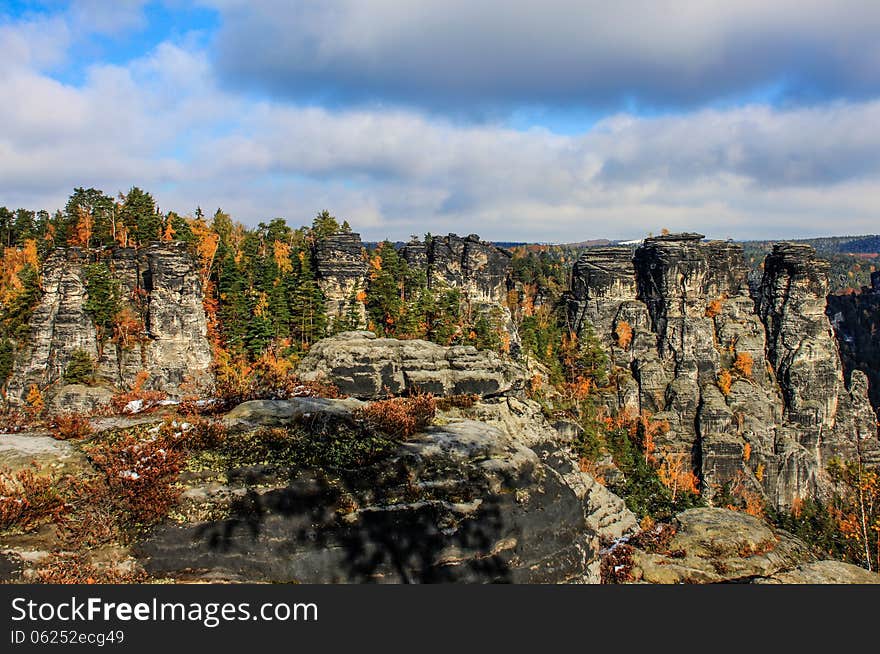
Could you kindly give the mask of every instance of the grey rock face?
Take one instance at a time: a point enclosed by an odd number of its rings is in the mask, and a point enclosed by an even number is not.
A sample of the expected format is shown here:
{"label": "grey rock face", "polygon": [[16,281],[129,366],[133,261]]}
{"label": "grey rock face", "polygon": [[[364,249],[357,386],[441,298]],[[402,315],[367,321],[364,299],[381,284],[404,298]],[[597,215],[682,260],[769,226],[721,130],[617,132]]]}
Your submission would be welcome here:
{"label": "grey rock face", "polygon": [[634,577],[645,582],[658,584],[740,582],[763,579],[795,568],[800,565],[814,562],[815,558],[805,543],[785,532],[773,529],[762,521],[744,513],[714,508],[701,508],[685,511],[677,516],[673,524],[675,532],[665,553],[634,549]]}
{"label": "grey rock face", "polygon": [[324,294],[327,314],[331,320],[346,316],[351,306],[362,326],[366,326],[364,303],[356,296],[364,289],[366,284],[367,263],[364,256],[364,248],[359,234],[352,232],[339,232],[323,239],[317,243],[315,250],[316,271],[320,287]]}
{"label": "grey rock face", "polygon": [[[312,471],[299,469],[284,471],[255,468],[226,472],[227,484],[219,486],[210,470],[192,477],[176,522],[158,528],[136,548],[141,560],[153,574],[177,576],[206,570],[226,578],[314,583],[377,582],[516,582],[525,583],[596,582],[599,539],[588,522],[588,512],[579,490],[571,485],[567,476],[548,464],[520,438],[494,426],[471,420],[449,420],[448,424],[430,428],[401,444],[386,457],[355,470]],[[298,399],[270,404],[247,402],[226,417],[233,423],[286,425],[348,419],[352,401]]]}
{"label": "grey rock face", "polygon": [[106,407],[110,404],[113,394],[112,390],[99,386],[88,386],[80,384],[68,384],[61,387],[53,397],[50,404],[52,410],[57,413],[70,412],[86,414],[94,412]]}
{"label": "grey rock face", "polygon": [[870,396],[875,411],[880,409],[880,275],[875,272],[872,278],[874,285],[871,289],[863,289],[860,294],[844,295],[832,295],[828,297],[827,314],[832,323],[846,374],[851,375],[852,371],[859,370],[868,376]]}
{"label": "grey rock face", "polygon": [[678,515],[670,524],[675,533],[662,548],[647,546],[638,542],[632,552],[633,568],[631,574],[635,581],[660,584],[697,583],[818,584],[880,584],[880,576],[859,567],[837,561],[818,560],[805,543],[785,531],[774,529],[758,518],[739,512],[716,508],[700,508],[686,511]]}
{"label": "grey rock face", "polygon": [[[699,234],[670,235],[647,239],[634,251],[624,247],[588,249],[574,266],[570,291],[566,298],[570,321],[581,331],[592,329],[608,350],[614,370],[615,388],[606,400],[612,409],[647,412],[668,423],[670,431],[656,441],[661,453],[687,459],[710,495],[733,483],[783,508],[799,497],[821,495],[828,490],[822,463],[832,455],[852,457],[859,451],[870,454],[877,449],[876,417],[867,403],[864,380],[856,374],[849,388],[844,384],[841,363],[829,321],[825,315],[826,270],[810,248],[781,244],[769,255],[756,299],[752,298],[740,246],[729,242],[704,242]],[[620,338],[623,323],[631,334],[629,341]]]}
{"label": "grey rock face", "polygon": [[444,417],[471,419],[496,427],[512,437],[521,440],[537,454],[545,464],[557,472],[576,493],[585,508],[587,524],[604,544],[638,531],[638,522],[635,515],[628,509],[622,499],[597,482],[593,477],[581,471],[576,460],[559,442],[564,441],[557,428],[551,425],[542,413],[540,407],[533,401],[512,396],[505,396],[484,400],[467,409],[453,409],[444,413]]}
{"label": "grey rock face", "polygon": [[472,301],[493,303],[504,306],[510,285],[510,253],[489,243],[481,241],[477,235],[462,237],[452,234],[442,237],[433,237],[427,242],[415,241],[403,246],[401,256],[411,265],[426,268],[428,275],[428,283],[430,287],[440,284],[461,289]]}
{"label": "grey rock face", "polygon": [[364,399],[369,399],[416,389],[440,395],[460,394],[497,395],[522,387],[525,382],[525,376],[518,366],[493,352],[479,351],[470,346],[445,347],[422,340],[403,340],[378,338],[371,332],[345,332],[334,337],[324,339],[314,344],[298,366],[297,373],[304,380],[325,380],[336,384],[344,394]]}
{"label": "grey rock face", "polygon": [[756,580],[755,583],[770,584],[880,584],[880,575],[851,564],[835,561],[825,560],[800,565],[791,570],[776,573],[766,578]]}
{"label": "grey rock face", "polygon": [[99,344],[95,326],[85,308],[88,296],[84,266],[95,261],[97,254],[73,248],[55,251],[45,262],[42,273],[43,298],[31,318],[29,338],[17,360],[8,388],[10,402],[20,402],[32,383],[44,390],[60,381],[75,350],[87,351],[96,362],[98,379],[112,386],[124,387],[132,384],[140,370],[151,374],[147,385],[176,395],[184,382],[198,383],[207,379],[211,362],[210,346],[207,340],[200,279],[195,263],[182,242],[155,244],[136,252],[131,249],[112,249],[107,252],[105,261],[120,284],[124,301],[142,303],[146,339],[127,348],[109,339]]}

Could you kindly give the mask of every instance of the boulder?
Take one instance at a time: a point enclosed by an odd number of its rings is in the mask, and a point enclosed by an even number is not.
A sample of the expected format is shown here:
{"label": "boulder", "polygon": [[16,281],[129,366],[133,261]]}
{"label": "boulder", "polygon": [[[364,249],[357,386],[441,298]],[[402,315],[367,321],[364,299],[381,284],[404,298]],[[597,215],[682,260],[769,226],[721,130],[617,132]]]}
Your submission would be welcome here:
{"label": "boulder", "polygon": [[816,558],[805,543],[785,532],[773,529],[761,520],[745,513],[716,508],[695,508],[679,514],[673,524],[675,534],[663,550],[658,552],[634,549],[634,577],[645,582],[658,584],[740,582],[769,577],[806,563],[812,563]]}
{"label": "boulder", "polygon": [[377,337],[371,331],[343,332],[315,343],[297,367],[297,374],[304,380],[324,380],[337,385],[342,393],[363,399],[368,399],[417,390],[441,395],[472,394],[483,396],[498,395],[522,388],[525,382],[525,375],[519,366],[491,351],[479,351],[470,346],[445,347],[423,340],[401,340]]}
{"label": "boulder", "polygon": [[[201,577],[209,573],[227,579],[313,583],[360,582],[475,582],[576,583],[597,582],[599,539],[582,496],[583,477],[574,478],[570,456],[568,469],[548,464],[524,439],[492,425],[473,420],[449,419],[393,447],[386,455],[354,470],[256,467],[226,471],[208,469],[192,474],[177,518],[160,526],[135,547],[140,560],[152,574],[181,578]],[[357,423],[351,420],[351,400],[250,402],[231,411],[226,424],[296,427],[306,421],[311,434],[318,423],[356,431]]]}
{"label": "boulder", "polygon": [[756,580],[755,583],[770,584],[880,584],[880,575],[857,566],[837,561],[824,560],[800,565],[791,570],[777,573],[767,578]]}
{"label": "boulder", "polygon": [[80,384],[68,384],[61,387],[52,397],[50,404],[50,409],[57,413],[69,412],[86,414],[96,412],[108,407],[114,394],[112,390],[102,386],[88,386]]}
{"label": "boulder", "polygon": [[23,433],[19,434],[0,434],[0,468],[8,468],[14,472],[29,467],[34,463],[40,471],[56,473],[76,473],[90,470],[90,465],[84,454],[68,442],[57,440],[49,436]]}

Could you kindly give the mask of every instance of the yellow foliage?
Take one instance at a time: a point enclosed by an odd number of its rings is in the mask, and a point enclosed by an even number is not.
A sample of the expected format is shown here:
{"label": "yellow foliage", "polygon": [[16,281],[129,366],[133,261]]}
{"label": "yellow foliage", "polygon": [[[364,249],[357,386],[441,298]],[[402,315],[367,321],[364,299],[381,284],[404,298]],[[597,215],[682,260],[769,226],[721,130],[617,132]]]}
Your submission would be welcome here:
{"label": "yellow foliage", "polygon": [[290,257],[291,246],[276,239],[273,244],[273,254],[274,260],[281,274],[285,274],[290,273],[293,269],[292,263]]}
{"label": "yellow foliage", "polygon": [[30,415],[34,416],[42,412],[45,406],[42,394],[36,384],[32,384],[30,387],[25,400],[26,404],[26,410]]}
{"label": "yellow foliage", "polygon": [[14,301],[25,288],[20,276],[25,267],[29,266],[38,272],[39,264],[35,239],[27,239],[23,248],[4,248],[3,256],[0,262],[0,304],[7,305]]}

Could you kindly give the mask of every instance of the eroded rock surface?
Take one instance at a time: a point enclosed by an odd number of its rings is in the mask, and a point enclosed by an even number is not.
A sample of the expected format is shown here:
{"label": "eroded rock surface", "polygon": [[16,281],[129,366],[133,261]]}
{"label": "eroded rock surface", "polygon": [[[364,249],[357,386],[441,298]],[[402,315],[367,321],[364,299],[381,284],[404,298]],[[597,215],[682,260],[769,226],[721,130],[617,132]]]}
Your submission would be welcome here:
{"label": "eroded rock surface", "polygon": [[338,320],[344,318],[354,318],[360,326],[366,326],[365,309],[361,293],[365,289],[366,283],[367,264],[363,245],[358,233],[342,231],[328,236],[318,241],[315,248],[315,258],[318,281],[325,298],[327,316],[332,320]]}
{"label": "eroded rock surface", "polygon": [[667,528],[675,531],[672,536],[659,543],[638,544],[632,551],[631,579],[645,583],[667,584],[688,583],[810,583],[843,584],[880,583],[880,576],[859,567],[836,561],[818,561],[806,543],[784,531],[772,528],[763,521],[745,513],[717,508],[695,508],[679,514]]}
{"label": "eroded rock surface", "polygon": [[768,256],[759,289],[752,298],[740,246],[731,242],[704,242],[699,234],[676,234],[647,239],[635,251],[621,247],[587,249],[575,265],[567,304],[570,321],[581,331],[592,329],[610,353],[615,387],[606,399],[612,409],[645,412],[668,423],[669,431],[656,441],[659,452],[685,460],[699,476],[708,497],[731,485],[760,496],[779,507],[787,507],[797,498],[821,496],[830,490],[822,468],[830,456],[875,458],[878,449],[876,417],[868,402],[866,377],[857,370],[847,387],[831,326],[825,314],[827,268],[810,247],[779,243]]}
{"label": "eroded rock surface", "polygon": [[526,378],[519,366],[493,352],[476,350],[473,346],[444,347],[427,341],[378,338],[371,332],[345,332],[334,337],[324,339],[313,345],[298,366],[297,372],[303,380],[324,380],[336,384],[344,394],[366,399],[417,390],[438,395],[475,394],[482,396],[498,395],[522,387]]}
{"label": "eroded rock surface", "polygon": [[[116,248],[101,254],[100,260],[106,263],[115,279],[120,283],[123,300],[130,304],[133,315],[143,314],[144,337],[127,344],[116,342],[108,335],[101,341],[92,318],[86,310],[87,295],[85,266],[97,261],[98,253],[75,248],[59,249],[48,258],[42,269],[42,298],[30,321],[30,333],[23,349],[16,358],[14,370],[7,387],[9,402],[21,402],[32,384],[51,393],[56,390],[75,351],[82,350],[90,354],[97,365],[97,379],[109,386],[130,387],[141,370],[149,373],[148,385],[176,396],[185,382],[196,385],[208,377],[212,351],[206,337],[206,323],[200,279],[196,265],[183,242],[156,243],[140,250]],[[79,403],[92,401],[80,394]]]}
{"label": "eroded rock surface", "polygon": [[[196,576],[209,573],[231,579],[294,581],[306,583],[353,582],[597,582],[599,538],[582,487],[583,477],[569,457],[568,466],[548,464],[548,454],[538,454],[524,438],[493,425],[472,420],[450,418],[397,445],[387,456],[357,469],[312,470],[253,467],[231,471],[204,470],[191,476],[177,520],[162,526],[136,548],[148,571],[161,576]],[[354,429],[350,416],[356,400],[299,400],[245,403],[226,416],[227,424],[242,430],[254,425],[288,426],[342,424]],[[549,455],[565,459],[562,451]]]}

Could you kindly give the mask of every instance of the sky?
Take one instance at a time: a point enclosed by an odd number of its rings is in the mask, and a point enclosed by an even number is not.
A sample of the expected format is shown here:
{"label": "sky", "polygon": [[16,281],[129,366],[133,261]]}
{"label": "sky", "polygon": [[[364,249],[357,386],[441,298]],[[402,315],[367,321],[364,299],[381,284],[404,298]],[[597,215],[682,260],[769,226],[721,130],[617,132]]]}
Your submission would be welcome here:
{"label": "sky", "polygon": [[95,187],[113,195],[137,185],[152,193],[164,211],[225,210],[250,227],[279,216],[298,226],[325,208],[370,240],[428,233],[475,233],[495,241],[572,242],[598,238],[636,239],[661,230],[697,231],[714,238],[788,238],[880,232],[880,4],[874,0],[541,0],[155,0],[0,0],[0,206],[59,209],[75,187]]}

